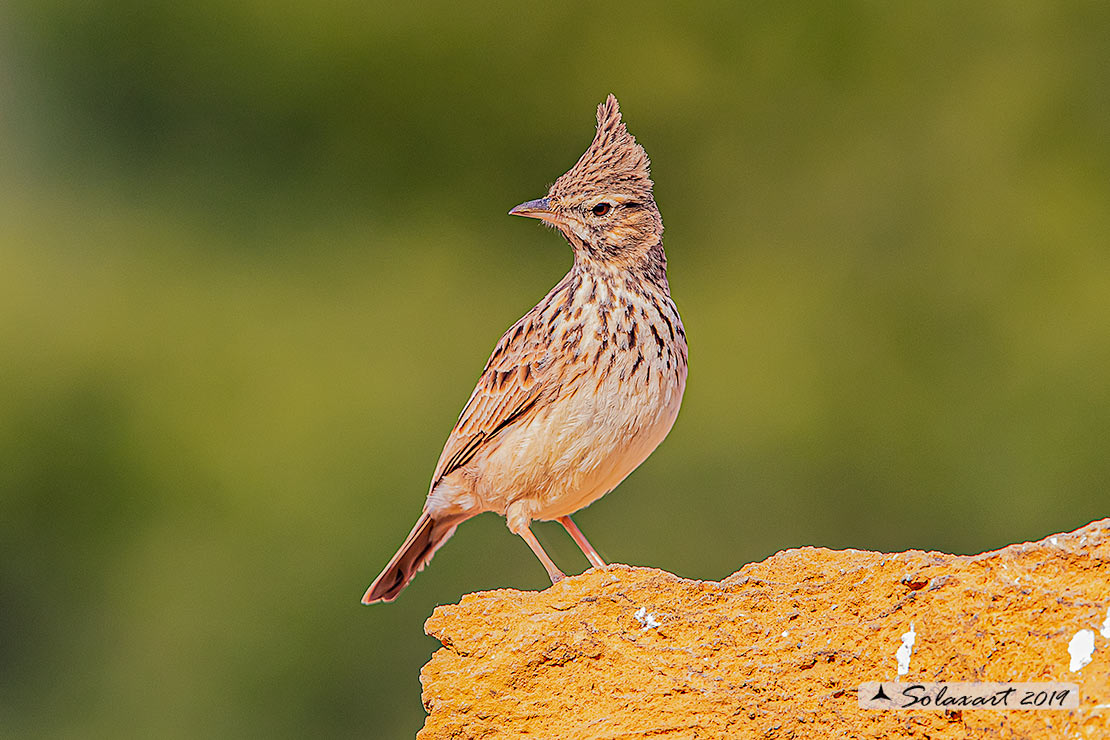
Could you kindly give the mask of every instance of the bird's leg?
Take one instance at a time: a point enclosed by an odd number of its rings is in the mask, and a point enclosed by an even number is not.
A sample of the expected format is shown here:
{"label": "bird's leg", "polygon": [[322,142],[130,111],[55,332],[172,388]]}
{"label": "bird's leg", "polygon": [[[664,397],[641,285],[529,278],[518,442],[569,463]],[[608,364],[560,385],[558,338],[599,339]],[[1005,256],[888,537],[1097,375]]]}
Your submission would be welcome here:
{"label": "bird's leg", "polygon": [[604,561],[590,544],[574,522],[571,519],[569,515],[557,518],[557,520],[567,531],[578,545],[585,555],[593,567],[602,568],[607,564]]}
{"label": "bird's leg", "polygon": [[530,529],[526,527],[519,534],[529,546],[545,568],[553,584],[565,578],[565,574],[558,568],[539,543]]}

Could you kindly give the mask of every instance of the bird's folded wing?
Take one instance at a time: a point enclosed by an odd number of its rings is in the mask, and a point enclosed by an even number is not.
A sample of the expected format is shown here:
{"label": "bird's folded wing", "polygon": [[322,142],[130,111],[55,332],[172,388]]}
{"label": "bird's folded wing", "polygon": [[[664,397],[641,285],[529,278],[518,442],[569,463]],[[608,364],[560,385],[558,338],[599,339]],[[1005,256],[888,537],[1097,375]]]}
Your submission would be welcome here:
{"label": "bird's folded wing", "polygon": [[546,336],[536,334],[531,320],[535,313],[530,313],[515,324],[502,338],[493,352],[470,398],[444,447],[432,483],[433,489],[443,477],[463,466],[500,432],[510,425],[528,419],[551,388],[551,375],[547,357]]}

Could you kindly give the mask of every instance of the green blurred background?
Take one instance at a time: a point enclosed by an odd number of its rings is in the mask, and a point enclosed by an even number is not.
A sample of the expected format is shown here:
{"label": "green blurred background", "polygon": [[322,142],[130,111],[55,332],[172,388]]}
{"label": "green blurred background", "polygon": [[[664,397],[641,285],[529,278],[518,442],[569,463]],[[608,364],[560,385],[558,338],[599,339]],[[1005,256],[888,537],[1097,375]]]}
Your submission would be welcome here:
{"label": "green blurred background", "polygon": [[[690,335],[690,374],[683,412],[665,445],[616,492],[578,516],[582,527],[607,558],[713,580],[782,549],[803,545],[975,552],[1070,529],[1106,515],[1110,458],[1110,4],[1069,2],[717,4],[401,4],[11,0],[0,8],[0,729],[2,737],[408,737],[422,724],[418,670],[438,644],[421,633],[431,609],[477,589],[544,587],[544,569],[492,514],[468,522],[396,604],[364,609],[358,599],[415,521],[441,446],[494,343],[570,266],[570,250],[556,234],[505,213],[515,203],[542,195],[592,139],[594,108],[611,90],[650,156],[667,233],[671,286]],[[539,524],[538,535],[572,573],[587,564],[557,525]]]}

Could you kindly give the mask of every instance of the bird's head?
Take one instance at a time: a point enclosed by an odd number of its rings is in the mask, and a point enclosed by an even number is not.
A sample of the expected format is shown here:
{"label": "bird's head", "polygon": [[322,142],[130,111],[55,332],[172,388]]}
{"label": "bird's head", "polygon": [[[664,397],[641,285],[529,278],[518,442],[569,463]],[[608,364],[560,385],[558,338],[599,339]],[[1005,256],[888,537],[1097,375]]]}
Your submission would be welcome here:
{"label": "bird's head", "polygon": [[511,210],[510,214],[537,218],[560,230],[575,249],[576,258],[598,263],[620,264],[637,262],[661,242],[663,227],[660,214],[653,198],[648,155],[624,126],[616,98],[610,94],[597,110],[597,130],[593,142],[573,167],[554,182],[546,197],[520,204]]}

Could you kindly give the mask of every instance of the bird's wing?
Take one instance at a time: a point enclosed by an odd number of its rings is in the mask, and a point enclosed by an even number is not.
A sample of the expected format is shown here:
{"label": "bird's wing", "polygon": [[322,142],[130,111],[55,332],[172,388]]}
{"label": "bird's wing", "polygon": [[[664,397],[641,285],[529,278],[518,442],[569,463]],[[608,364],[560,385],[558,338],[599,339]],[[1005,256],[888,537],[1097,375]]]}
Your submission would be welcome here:
{"label": "bird's wing", "polygon": [[497,344],[471,396],[445,445],[432,480],[433,489],[442,479],[468,462],[505,428],[530,417],[544,400],[557,391],[555,375],[551,368],[548,333],[541,325],[542,311],[539,306],[512,326]]}

